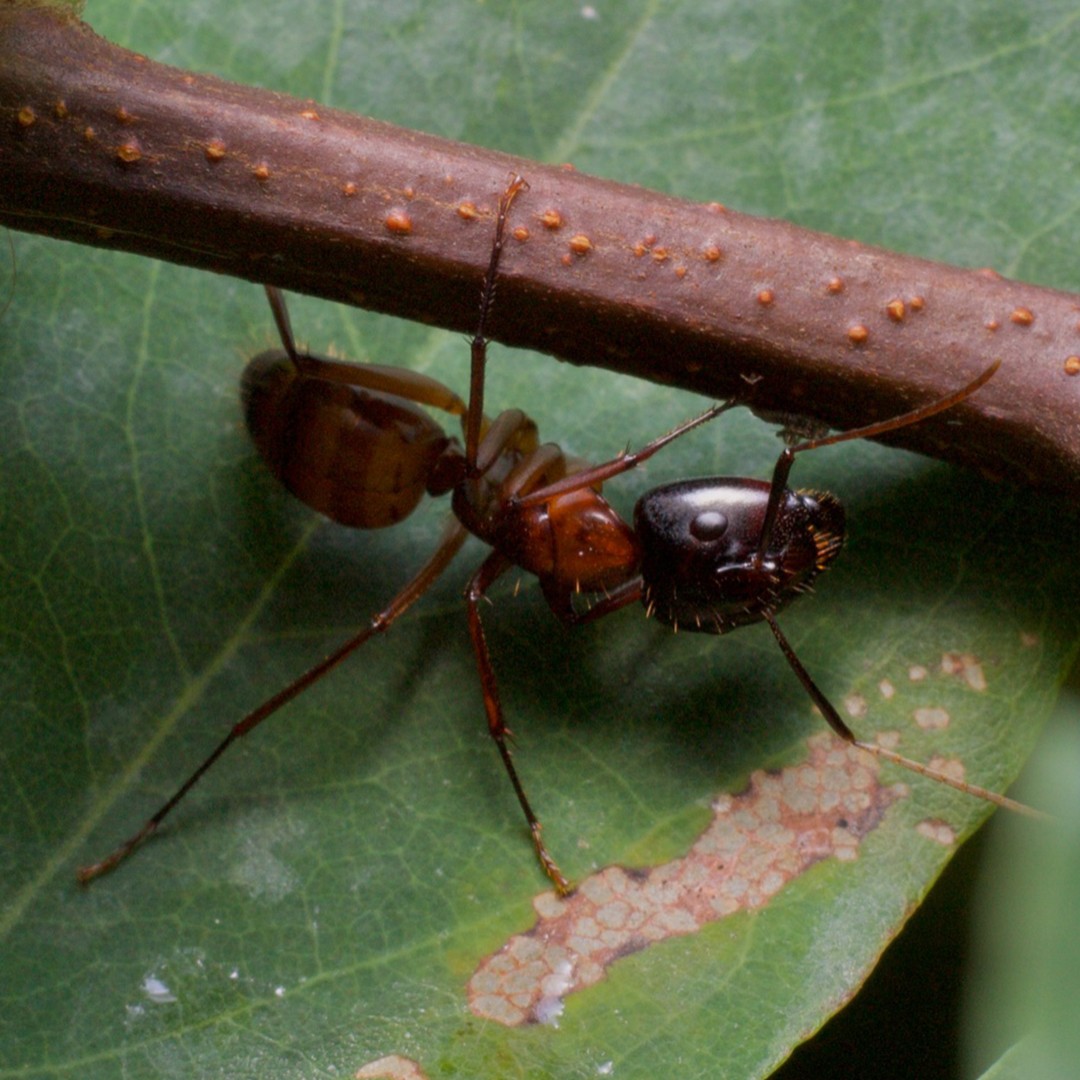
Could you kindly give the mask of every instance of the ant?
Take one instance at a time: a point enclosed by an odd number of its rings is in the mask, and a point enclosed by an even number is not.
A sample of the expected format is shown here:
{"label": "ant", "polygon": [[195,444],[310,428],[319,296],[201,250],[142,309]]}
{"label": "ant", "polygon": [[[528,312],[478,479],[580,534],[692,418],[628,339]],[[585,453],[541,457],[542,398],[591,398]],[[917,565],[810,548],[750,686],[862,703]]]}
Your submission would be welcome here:
{"label": "ant", "polygon": [[[483,413],[488,321],[493,302],[507,218],[526,181],[514,175],[499,200],[490,259],[481,288],[479,318],[472,342],[469,403],[437,380],[402,368],[351,364],[302,352],[296,347],[284,298],[276,287],[265,288],[283,347],[253,357],[242,379],[242,405],[253,442],[275,476],[299,499],[341,524],[370,529],[393,525],[410,514],[424,494],[451,495],[452,515],[436,548],[412,579],[352,638],[243,718],[170,798],[137,832],[105,858],[76,872],[82,884],[110,871],[140,846],[227,748],[407,612],[445,570],[470,533],[493,549],[469,581],[464,598],[489,729],[529,827],[539,862],[560,895],[572,889],[543,843],[542,830],[515,768],[479,604],[498,577],[514,566],[535,575],[551,611],[567,626],[589,622],[639,600],[649,614],[675,628],[721,634],[754,622],[765,621],[801,684],[835,732],[847,742],[909,769],[1010,809],[1033,812],[1010,799],[951,777],[878,745],[858,740],[802,665],[776,621],[776,614],[808,589],[840,551],[844,537],[844,509],[833,494],[791,491],[785,486],[796,456],[816,448],[893,432],[951,408],[973,394],[996,373],[998,361],[959,390],[890,420],[789,445],[780,454],[771,479],[711,478],[676,482],[648,491],[637,503],[631,528],[599,494],[602,482],[635,468],[669,443],[747,400],[738,398],[717,404],[641,448],[592,467],[569,457],[554,443],[540,444],[536,424],[519,409],[505,410],[490,421]],[[465,445],[445,432],[420,405],[430,406],[460,419]]]}

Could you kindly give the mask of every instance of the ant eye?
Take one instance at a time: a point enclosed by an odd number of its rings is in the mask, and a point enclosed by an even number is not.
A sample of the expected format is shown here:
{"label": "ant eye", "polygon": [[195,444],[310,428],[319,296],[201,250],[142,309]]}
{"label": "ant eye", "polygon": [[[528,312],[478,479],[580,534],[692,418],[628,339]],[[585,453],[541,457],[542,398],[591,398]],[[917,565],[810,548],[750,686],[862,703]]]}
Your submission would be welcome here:
{"label": "ant eye", "polygon": [[728,517],[718,510],[708,510],[700,513],[694,517],[689,526],[690,534],[697,540],[706,542],[718,539],[728,530]]}

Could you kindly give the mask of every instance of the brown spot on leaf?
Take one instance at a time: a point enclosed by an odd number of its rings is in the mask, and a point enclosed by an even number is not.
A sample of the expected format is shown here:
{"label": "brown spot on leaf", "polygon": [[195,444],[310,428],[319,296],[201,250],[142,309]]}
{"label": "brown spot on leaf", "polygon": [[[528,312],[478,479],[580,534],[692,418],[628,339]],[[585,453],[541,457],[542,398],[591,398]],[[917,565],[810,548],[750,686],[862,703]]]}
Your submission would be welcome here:
{"label": "brown spot on leaf", "polygon": [[956,831],[947,823],[937,819],[928,819],[919,823],[916,827],[917,832],[928,839],[947,847],[952,846],[956,840]]}
{"label": "brown spot on leaf", "polygon": [[947,758],[940,755],[932,755],[928,762],[930,768],[958,782],[966,782],[966,770],[963,762],[955,758]]}
{"label": "brown spot on leaf", "polygon": [[863,695],[856,693],[852,693],[843,698],[843,706],[846,713],[853,719],[859,719],[863,718],[867,715],[869,710],[867,700]]}
{"label": "brown spot on leaf", "polygon": [[965,653],[947,652],[942,655],[941,664],[941,669],[944,674],[962,678],[972,690],[983,691],[987,689],[987,681],[981,663],[972,653]]}
{"label": "brown spot on leaf", "polygon": [[914,711],[915,722],[922,730],[940,730],[948,727],[950,720],[950,715],[946,709],[939,707],[920,707]]}
{"label": "brown spot on leaf", "polygon": [[804,764],[777,772],[755,771],[744,794],[717,799],[711,824],[684,856],[661,866],[631,872],[614,865],[583,881],[575,893],[563,900],[545,892],[534,903],[538,918],[531,930],[513,937],[497,952],[482,961],[468,984],[469,1006],[475,1015],[510,1026],[556,1020],[565,996],[602,980],[612,962],[671,937],[695,933],[703,926],[740,911],[759,908],[814,864],[828,858],[855,859],[862,839],[877,826],[901,789],[881,787],[875,760],[834,736],[822,734],[809,740],[810,756]]}

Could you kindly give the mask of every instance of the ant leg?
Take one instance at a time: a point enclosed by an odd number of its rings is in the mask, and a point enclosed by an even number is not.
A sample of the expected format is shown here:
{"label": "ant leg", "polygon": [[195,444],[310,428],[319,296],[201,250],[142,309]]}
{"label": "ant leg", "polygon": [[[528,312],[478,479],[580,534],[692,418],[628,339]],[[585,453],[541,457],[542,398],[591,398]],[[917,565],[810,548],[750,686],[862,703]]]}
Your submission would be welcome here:
{"label": "ant leg", "polygon": [[668,444],[726,411],[744,403],[739,399],[734,399],[714,406],[648,443],[636,452],[625,451],[607,462],[574,472],[559,480],[534,490],[525,495],[510,497],[511,503],[521,508],[541,505],[554,497],[594,486],[634,468],[648,459]]}
{"label": "ant leg", "polygon": [[447,567],[469,534],[455,519],[451,519],[434,553],[417,573],[382,610],[372,617],[368,625],[328,656],[263,703],[234,725],[228,734],[167,802],[132,836],[102,860],[78,869],[75,875],[80,884],[85,884],[114,869],[157,830],[162,821],[227,749],[236,741],[253,730],[264,720],[301,693],[374,636],[385,631],[417,600],[422,596]]}
{"label": "ant leg", "polygon": [[591,602],[585,610],[579,611],[573,607],[574,590],[559,582],[553,584],[550,579],[541,579],[541,588],[548,605],[559,620],[566,626],[586,625],[642,599],[644,592],[644,583],[641,574],[637,574],[628,580],[607,590],[602,598]]}
{"label": "ant leg", "polygon": [[835,733],[850,744],[918,774],[989,802],[997,806],[1037,819],[1048,819],[1049,815],[988,789],[952,777],[945,773],[874,743],[868,743],[858,739],[840,717],[835,708],[813,681],[779,627],[773,614],[766,609],[763,615],[789,664],[802,685]]}
{"label": "ant leg", "polygon": [[481,438],[481,430],[483,423],[483,410],[487,339],[485,335],[487,321],[495,294],[498,266],[504,241],[505,226],[510,208],[516,196],[529,186],[521,176],[513,175],[500,199],[497,212],[496,227],[489,263],[481,289],[480,312],[476,331],[471,344],[471,359],[470,392],[465,435],[466,459],[470,464],[470,469],[474,469]]}
{"label": "ant leg", "polygon": [[[277,287],[266,285],[265,290],[286,355],[301,376],[393,394],[419,404],[430,406],[462,418],[467,412],[465,402],[451,389],[432,377],[403,368],[369,363],[360,364],[327,358],[301,351],[296,346],[284,295]],[[279,352],[275,351],[259,355],[279,357]]]}
{"label": "ant leg", "polygon": [[543,869],[560,896],[566,896],[573,887],[548,852],[542,840],[542,827],[529,802],[514,765],[508,744],[511,734],[505,723],[495,675],[479,610],[479,603],[495,580],[513,564],[496,550],[483,563],[471,580],[465,592],[470,632],[478,665],[489,732],[497,747],[510,780],[529,827],[536,853]]}
{"label": "ant leg", "polygon": [[768,549],[790,471],[796,454],[806,451],[857,439],[872,438],[912,425],[953,407],[980,389],[998,371],[1001,361],[997,359],[975,379],[960,389],[905,414],[866,426],[810,440],[785,448],[781,453],[774,468],[771,491],[756,555],[755,562],[760,566]]}
{"label": "ant leg", "polygon": [[291,325],[291,321],[283,292],[277,286],[263,285],[282,344],[289,358],[299,370],[303,369],[307,354],[302,354],[297,350]]}
{"label": "ant leg", "polygon": [[472,461],[475,476],[485,476],[496,462],[507,453],[517,453],[527,459],[535,455],[539,446],[538,430],[535,422],[519,409],[507,409],[500,413],[484,430],[476,454]]}

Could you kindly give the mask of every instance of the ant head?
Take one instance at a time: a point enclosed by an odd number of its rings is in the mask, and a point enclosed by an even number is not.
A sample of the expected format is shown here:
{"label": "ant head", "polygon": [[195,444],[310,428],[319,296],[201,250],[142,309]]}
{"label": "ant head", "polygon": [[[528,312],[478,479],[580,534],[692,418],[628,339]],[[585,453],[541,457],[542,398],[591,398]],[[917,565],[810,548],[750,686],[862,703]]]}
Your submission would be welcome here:
{"label": "ant head", "polygon": [[635,507],[635,528],[642,546],[642,571],[645,605],[661,622],[687,630],[720,633],[763,619],[765,610],[776,613],[809,588],[813,579],[831,563],[843,544],[844,510],[834,495],[784,491],[766,550],[758,552],[772,487],[768,482],[737,478],[709,478],[673,483],[648,492]]}

